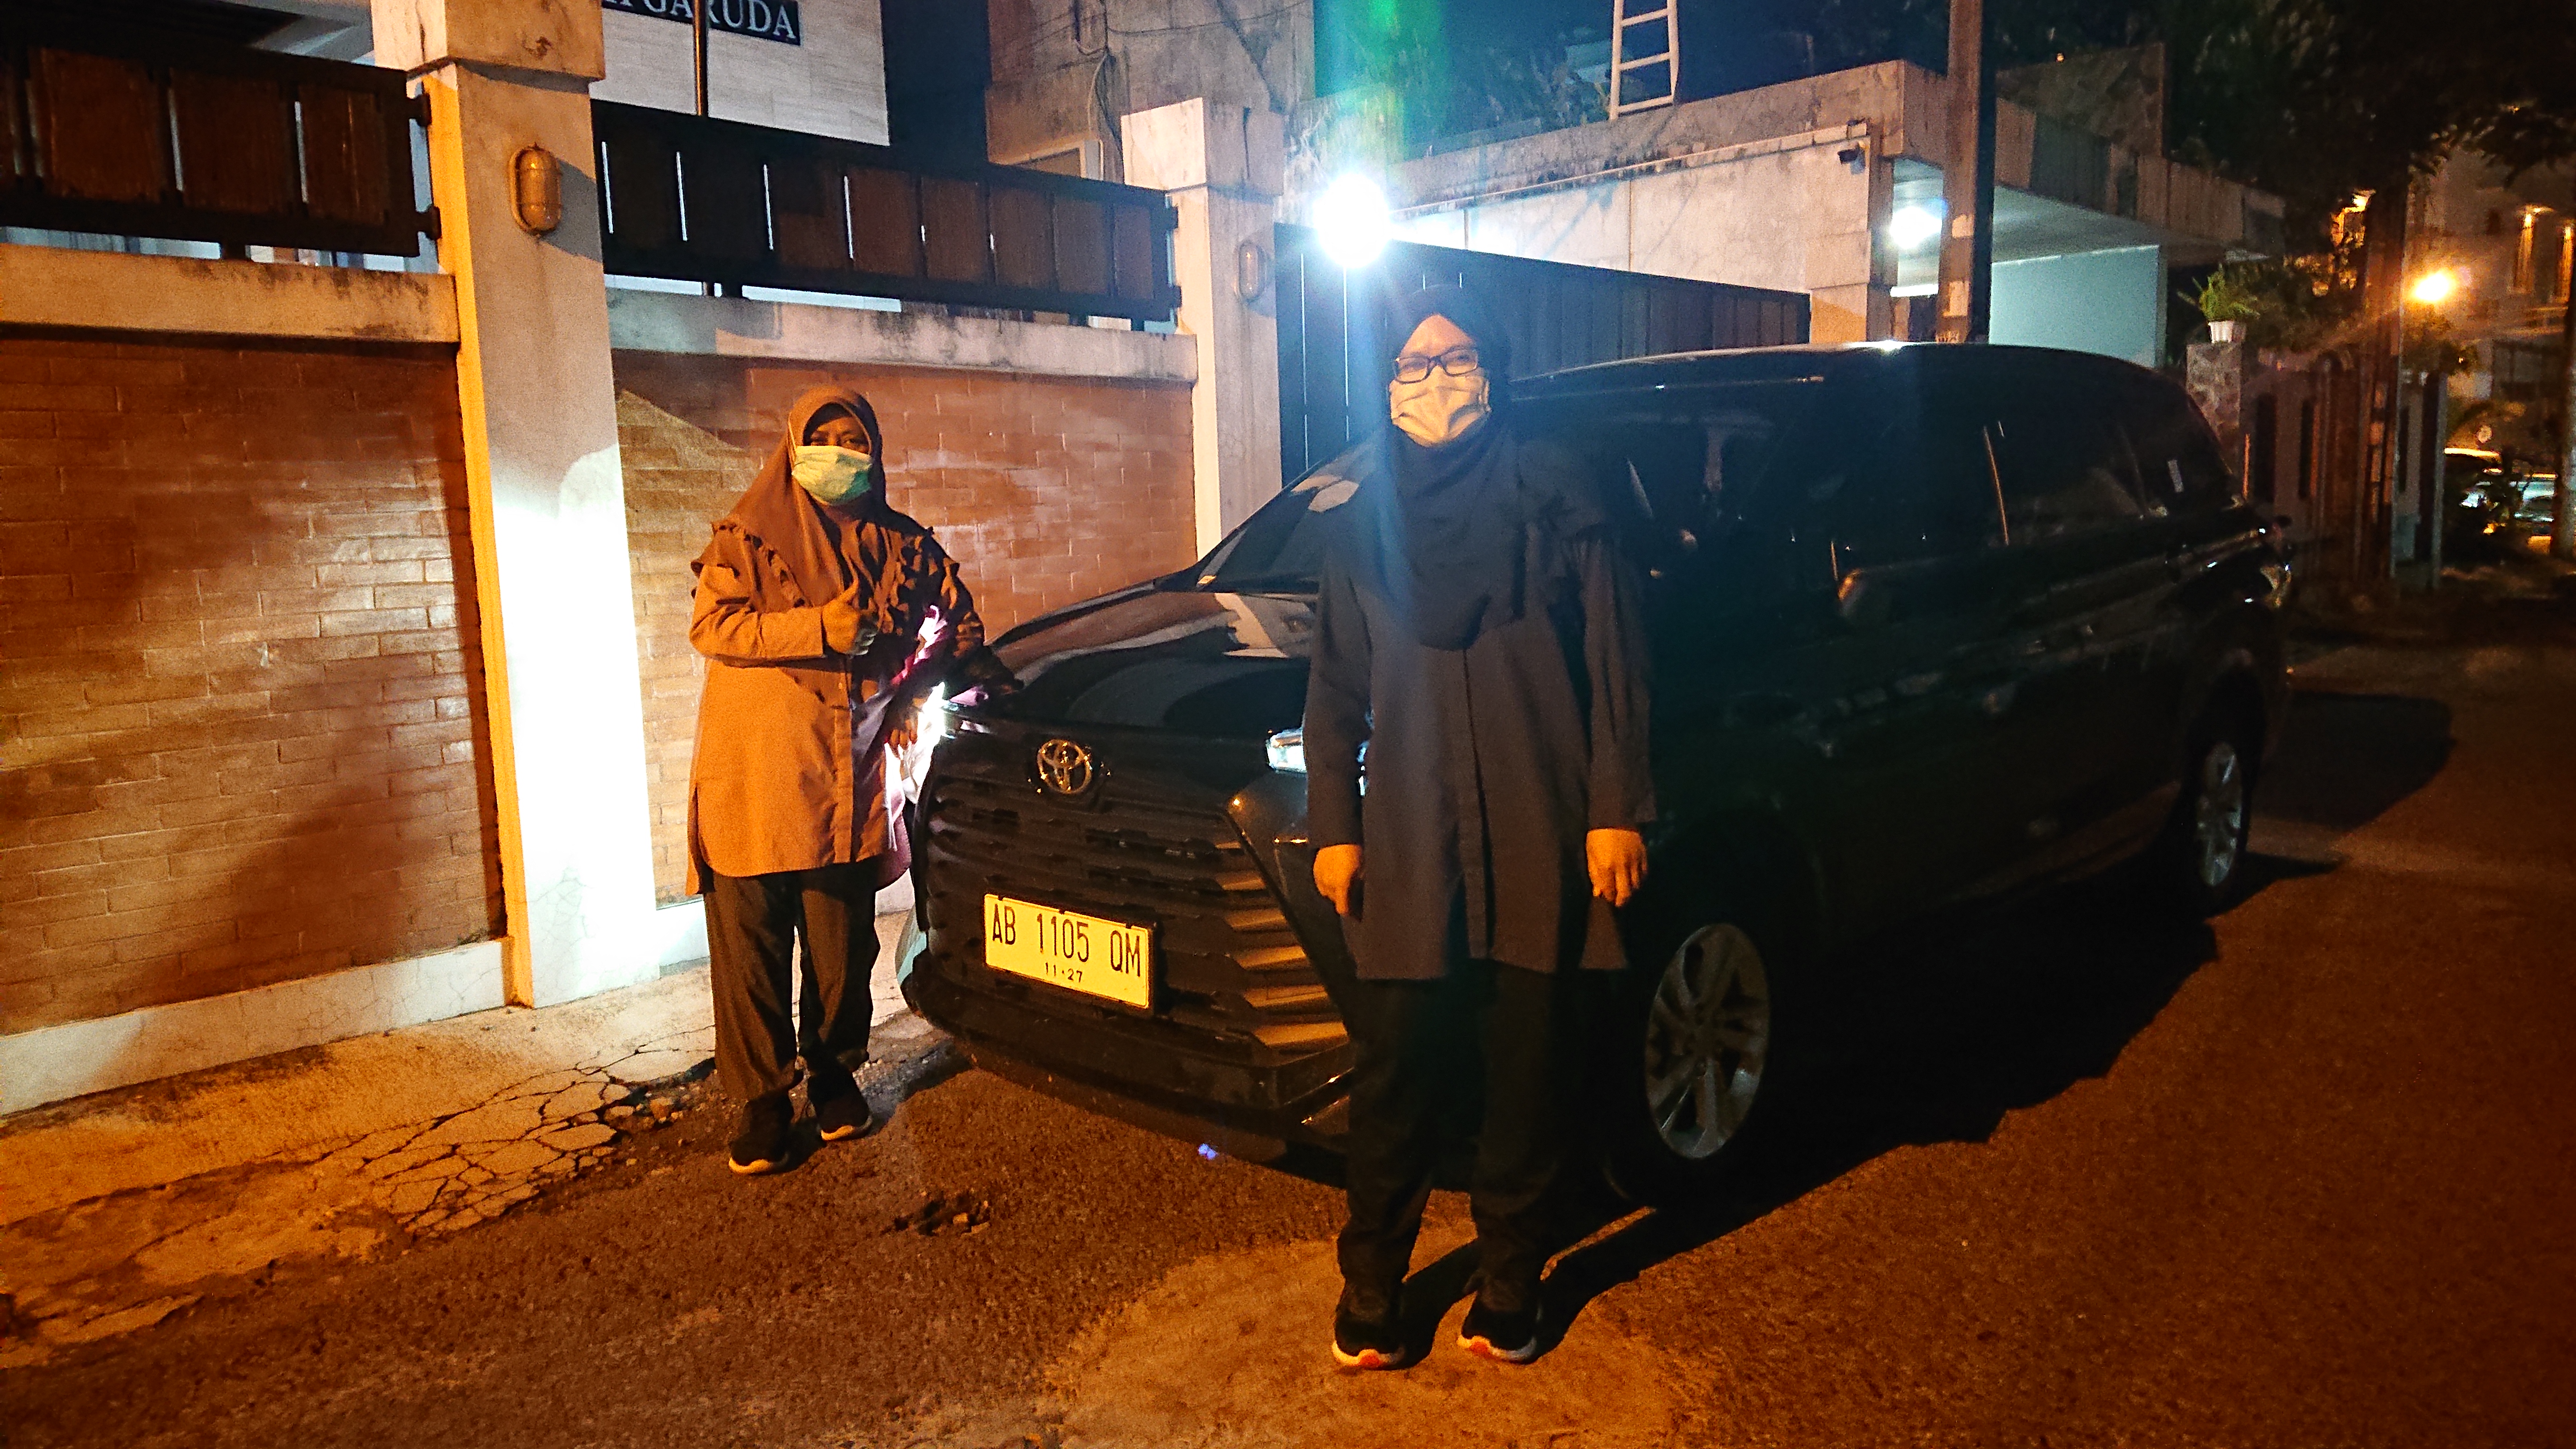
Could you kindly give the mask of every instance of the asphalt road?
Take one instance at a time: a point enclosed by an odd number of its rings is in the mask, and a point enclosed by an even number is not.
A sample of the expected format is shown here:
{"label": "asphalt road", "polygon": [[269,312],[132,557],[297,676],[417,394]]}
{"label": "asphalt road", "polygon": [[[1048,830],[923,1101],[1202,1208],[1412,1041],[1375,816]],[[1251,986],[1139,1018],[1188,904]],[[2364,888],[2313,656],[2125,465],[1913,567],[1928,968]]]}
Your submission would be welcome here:
{"label": "asphalt road", "polygon": [[[2304,664],[2290,744],[2265,786],[2257,893],[2212,926],[2162,919],[2113,883],[2068,889],[1927,933],[1859,970],[1831,1079],[1716,1198],[1694,1211],[1613,1217],[1554,1269],[1562,1342],[1527,1371],[1477,1364],[1444,1345],[1412,1373],[1351,1379],[1325,1359],[1335,1191],[1296,1173],[1218,1159],[968,1071],[918,1090],[886,1131],[767,1181],[730,1178],[711,1111],[648,1140],[637,1161],[529,1212],[378,1263],[295,1276],[0,1383],[0,1444],[47,1445],[1131,1445],[2551,1445],[2576,1443],[2576,775],[2576,628],[2539,608],[2484,622],[2485,644],[2350,647]],[[934,1191],[988,1202],[989,1225],[930,1237],[886,1228]],[[1441,1200],[1434,1249],[1462,1240],[1457,1204]],[[1463,1276],[1454,1255],[1425,1269],[1434,1288]]]}

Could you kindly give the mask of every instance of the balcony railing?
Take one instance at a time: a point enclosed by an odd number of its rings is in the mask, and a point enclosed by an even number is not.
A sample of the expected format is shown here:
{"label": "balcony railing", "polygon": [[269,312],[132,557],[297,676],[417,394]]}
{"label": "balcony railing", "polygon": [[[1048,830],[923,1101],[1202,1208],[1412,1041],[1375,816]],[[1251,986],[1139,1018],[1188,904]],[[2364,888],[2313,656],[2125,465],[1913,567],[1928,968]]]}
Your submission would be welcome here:
{"label": "balcony railing", "polygon": [[1174,212],[1160,192],[1006,166],[937,170],[909,165],[889,148],[610,102],[593,102],[606,267],[610,274],[882,297],[988,308],[1165,321],[1180,302],[1169,259]]}
{"label": "balcony railing", "polygon": [[0,11],[0,226],[410,257],[436,220],[416,207],[410,125],[426,118],[398,70],[203,44]]}

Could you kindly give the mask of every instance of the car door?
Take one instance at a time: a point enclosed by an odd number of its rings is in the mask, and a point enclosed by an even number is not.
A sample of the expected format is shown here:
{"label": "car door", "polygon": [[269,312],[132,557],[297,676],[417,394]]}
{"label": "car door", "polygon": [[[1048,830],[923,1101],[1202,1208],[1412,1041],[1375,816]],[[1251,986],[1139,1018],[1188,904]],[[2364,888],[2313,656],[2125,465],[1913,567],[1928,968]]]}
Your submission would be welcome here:
{"label": "car door", "polygon": [[1957,360],[1924,349],[1891,357],[1868,397],[1842,419],[1832,466],[1814,473],[1800,499],[1807,533],[1828,539],[1833,625],[1812,655],[1816,686],[1826,699],[1816,713],[1815,744],[1837,767],[1829,811],[1844,897],[1886,921],[1960,894],[2014,848],[2013,819],[2000,805],[1992,781],[2012,766],[2001,730],[2019,705],[2015,663],[2004,634],[2014,561],[2005,543],[1989,444],[1990,395],[1961,375]]}
{"label": "car door", "polygon": [[2134,762],[2133,794],[2161,801],[2172,786],[2201,624],[2223,613],[2231,594],[2243,590],[2246,555],[2263,549],[2254,517],[2239,505],[2238,486],[2208,425],[2186,393],[2163,378],[2141,373],[2123,378],[2115,399],[2121,425],[2137,459],[2151,545],[2160,560],[2163,580],[2145,643],[2139,707],[2130,717],[2133,734],[2127,758]]}
{"label": "car door", "polygon": [[2162,540],[2141,499],[2134,459],[2114,412],[2112,380],[2101,370],[2052,353],[2008,357],[1995,406],[1993,439],[2008,543],[2019,560],[2007,628],[2019,675],[2017,707],[2004,730],[2015,768],[1999,783],[2027,849],[1982,885],[1997,889],[2051,868],[2071,865],[2116,846],[2130,825],[2121,816],[2134,803],[2141,771],[2139,714],[2152,707],[2151,671],[2172,585]]}

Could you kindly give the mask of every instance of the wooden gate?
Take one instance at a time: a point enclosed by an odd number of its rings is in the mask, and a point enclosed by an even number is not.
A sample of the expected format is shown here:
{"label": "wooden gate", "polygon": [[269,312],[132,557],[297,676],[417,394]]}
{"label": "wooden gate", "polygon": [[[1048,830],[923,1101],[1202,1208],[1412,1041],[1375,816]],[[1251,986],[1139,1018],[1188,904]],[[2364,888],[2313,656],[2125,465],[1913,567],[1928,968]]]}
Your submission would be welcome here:
{"label": "wooden gate", "polygon": [[1385,423],[1384,368],[1398,339],[1387,336],[1401,299],[1435,284],[1468,287],[1505,319],[1515,376],[1529,376],[1588,363],[1690,351],[1797,344],[1809,339],[1809,298],[1799,293],[1711,283],[1410,243],[1391,243],[1375,263],[1353,274],[1328,257],[1312,229],[1283,224],[1275,229],[1280,361],[1283,482],[1292,481]]}

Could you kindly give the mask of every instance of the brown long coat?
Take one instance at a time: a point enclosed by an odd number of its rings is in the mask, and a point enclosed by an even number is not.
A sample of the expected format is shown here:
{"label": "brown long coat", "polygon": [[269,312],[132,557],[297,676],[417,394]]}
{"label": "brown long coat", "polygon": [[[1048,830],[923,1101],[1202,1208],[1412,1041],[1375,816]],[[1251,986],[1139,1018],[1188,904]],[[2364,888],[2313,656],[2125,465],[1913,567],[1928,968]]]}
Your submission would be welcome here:
{"label": "brown long coat", "polygon": [[[886,756],[917,704],[942,682],[988,683],[1008,675],[985,647],[983,627],[956,564],[923,525],[885,505],[882,441],[872,410],[855,391],[818,388],[790,408],[785,436],[748,492],[716,525],[700,558],[689,639],[711,662],[701,703],[689,801],[690,891],[701,892],[706,872],[738,877],[881,859],[888,877],[905,863],[898,802],[890,800]],[[824,508],[794,484],[788,462],[816,412],[836,402],[858,414],[880,461],[865,501],[843,509]],[[820,607],[861,579],[862,618],[879,632],[874,644],[852,655],[837,654],[825,645]]]}

